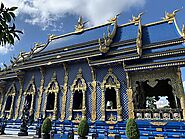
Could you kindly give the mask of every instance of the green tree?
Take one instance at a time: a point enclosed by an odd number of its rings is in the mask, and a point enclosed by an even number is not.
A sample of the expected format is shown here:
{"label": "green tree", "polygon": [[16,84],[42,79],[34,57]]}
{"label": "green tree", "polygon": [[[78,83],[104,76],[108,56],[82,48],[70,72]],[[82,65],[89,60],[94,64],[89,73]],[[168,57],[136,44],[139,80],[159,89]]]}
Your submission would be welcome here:
{"label": "green tree", "polygon": [[2,46],[8,44],[14,45],[15,39],[16,39],[20,40],[20,38],[18,34],[23,33],[22,31],[16,29],[16,27],[14,23],[16,17],[14,11],[15,13],[15,10],[19,7],[9,7],[11,8],[5,7],[3,3],[1,3],[0,10],[0,45]]}
{"label": "green tree", "polygon": [[140,137],[139,129],[138,128],[137,124],[134,119],[128,119],[126,126],[126,134],[129,139],[139,139]]}

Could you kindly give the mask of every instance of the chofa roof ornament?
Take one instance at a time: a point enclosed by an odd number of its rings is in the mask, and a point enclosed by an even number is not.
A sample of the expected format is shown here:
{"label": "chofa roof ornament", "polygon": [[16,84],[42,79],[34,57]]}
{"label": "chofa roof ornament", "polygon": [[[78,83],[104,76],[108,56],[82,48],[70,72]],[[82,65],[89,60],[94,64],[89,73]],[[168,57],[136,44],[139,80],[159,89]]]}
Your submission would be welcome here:
{"label": "chofa roof ornament", "polygon": [[[113,22],[114,26],[113,30],[114,31],[110,32],[110,26],[108,26],[108,35],[106,36],[105,32],[103,35],[103,39],[101,40],[100,38],[98,39],[99,47],[100,52],[105,53],[107,53],[109,49],[109,47],[113,41],[113,37],[114,38],[116,34],[118,24],[117,26],[117,17],[116,20]],[[102,42],[103,40],[103,44]]]}
{"label": "chofa roof ornament", "polygon": [[78,20],[77,25],[75,25],[75,32],[78,33],[82,32],[84,30],[84,26],[88,21],[83,22],[83,19],[81,15]]}
{"label": "chofa roof ornament", "polygon": [[138,25],[141,19],[141,16],[145,13],[143,12],[141,13],[136,17],[132,15],[132,20],[130,20],[130,23],[135,23],[133,24]]}
{"label": "chofa roof ornament", "polygon": [[171,13],[169,13],[165,11],[165,17],[162,19],[168,21],[168,23],[172,23],[176,15],[176,13],[180,11],[181,10],[183,9],[181,8],[182,9],[177,9],[175,10]]}

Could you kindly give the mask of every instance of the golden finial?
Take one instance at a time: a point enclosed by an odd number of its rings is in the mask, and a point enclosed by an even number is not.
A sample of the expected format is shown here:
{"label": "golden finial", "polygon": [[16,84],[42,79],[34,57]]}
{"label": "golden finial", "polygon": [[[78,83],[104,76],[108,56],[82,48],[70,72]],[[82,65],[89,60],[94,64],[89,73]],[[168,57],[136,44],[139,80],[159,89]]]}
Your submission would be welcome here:
{"label": "golden finial", "polygon": [[172,23],[176,15],[176,13],[183,9],[183,6],[181,9],[177,9],[175,10],[171,13],[169,13],[165,11],[165,18],[164,16],[163,20],[167,20],[169,22],[167,23]]}
{"label": "golden finial", "polygon": [[78,20],[77,25],[75,25],[75,32],[82,32],[84,29],[84,25],[89,21],[83,22],[83,19],[81,15]]}
{"label": "golden finial", "polygon": [[138,25],[141,19],[141,17],[144,13],[143,11],[142,13],[138,13],[140,14],[136,17],[132,15],[132,20],[130,20],[130,22],[136,24],[134,25]]}
{"label": "golden finial", "polygon": [[120,13],[115,16],[116,17],[110,18],[110,20],[107,20],[111,23],[112,23],[116,22],[118,17],[120,14]]}
{"label": "golden finial", "polygon": [[48,37],[48,42],[52,41],[55,36],[54,34],[49,34]]}
{"label": "golden finial", "polygon": [[112,74],[112,70],[113,72],[112,68],[109,68],[108,71],[109,74]]}

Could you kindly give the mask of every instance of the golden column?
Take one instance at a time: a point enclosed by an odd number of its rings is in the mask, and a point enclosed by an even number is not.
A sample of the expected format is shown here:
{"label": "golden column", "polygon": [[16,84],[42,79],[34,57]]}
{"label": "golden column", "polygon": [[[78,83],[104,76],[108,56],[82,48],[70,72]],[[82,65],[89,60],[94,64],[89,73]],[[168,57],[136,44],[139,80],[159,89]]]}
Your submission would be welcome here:
{"label": "golden column", "polygon": [[[24,78],[24,74],[25,73],[21,72],[20,73],[19,72],[17,76],[19,81],[20,86],[19,95],[18,97],[16,110],[14,119],[17,119],[19,115],[19,112],[21,101],[23,90]],[[13,97],[12,96],[12,98],[13,98]]]}
{"label": "golden column", "polygon": [[44,83],[45,79],[44,78],[45,74],[45,70],[44,67],[40,67],[41,78],[40,85],[40,90],[39,88],[40,93],[38,95],[38,105],[37,109],[36,118],[39,118],[41,111],[40,113],[41,109],[42,101],[42,97],[44,90]]}
{"label": "golden column", "polygon": [[91,84],[93,89],[92,96],[92,112],[91,117],[92,121],[95,121],[96,119],[96,100],[97,102],[96,98],[97,100],[96,95],[96,85],[97,85],[96,81],[96,77],[94,69],[91,67],[89,68],[91,68],[92,80],[93,80]]}
{"label": "golden column", "polygon": [[185,96],[183,86],[182,84],[181,71],[179,66],[177,72],[178,79],[178,83],[177,86],[178,84],[178,89],[180,96],[180,101],[181,107],[183,111],[183,118],[185,121]]}
{"label": "golden column", "polygon": [[66,103],[67,97],[68,85],[67,87],[68,81],[68,70],[65,63],[64,65],[63,63],[65,73],[64,80],[63,94],[62,101],[62,106],[61,117],[61,121],[64,121],[66,112]]}
{"label": "golden column", "polygon": [[131,87],[131,82],[129,78],[129,74],[130,73],[126,72],[127,85],[127,89],[126,93],[127,91],[128,103],[128,117],[131,118],[135,118],[134,114],[134,110],[133,97],[133,91]]}

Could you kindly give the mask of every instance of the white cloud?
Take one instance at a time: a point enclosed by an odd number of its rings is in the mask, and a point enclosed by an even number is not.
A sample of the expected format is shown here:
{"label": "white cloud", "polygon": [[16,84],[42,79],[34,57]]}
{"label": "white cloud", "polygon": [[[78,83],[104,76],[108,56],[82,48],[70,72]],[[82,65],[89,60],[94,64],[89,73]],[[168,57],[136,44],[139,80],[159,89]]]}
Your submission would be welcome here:
{"label": "white cloud", "polygon": [[163,108],[164,106],[168,106],[169,104],[168,100],[167,99],[168,97],[167,96],[161,97],[160,95],[160,99],[156,102],[157,108]]}
{"label": "white cloud", "polygon": [[3,55],[8,53],[8,52],[13,50],[14,48],[15,47],[11,45],[1,46],[0,44],[0,54],[4,54]]}
{"label": "white cloud", "polygon": [[129,8],[134,7],[143,6],[145,2],[145,0],[2,0],[4,4],[8,6],[12,6],[14,5],[19,7],[18,12],[19,13],[27,14],[29,15],[26,19],[25,21],[29,23],[34,24],[40,25],[45,27],[50,26],[58,19],[64,17],[65,14],[68,14],[82,16],[89,20],[92,25],[96,25],[101,23],[105,23],[109,18],[114,16],[119,13],[127,11]]}

